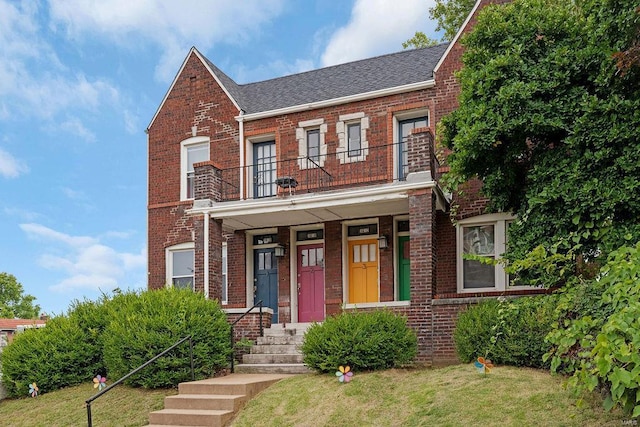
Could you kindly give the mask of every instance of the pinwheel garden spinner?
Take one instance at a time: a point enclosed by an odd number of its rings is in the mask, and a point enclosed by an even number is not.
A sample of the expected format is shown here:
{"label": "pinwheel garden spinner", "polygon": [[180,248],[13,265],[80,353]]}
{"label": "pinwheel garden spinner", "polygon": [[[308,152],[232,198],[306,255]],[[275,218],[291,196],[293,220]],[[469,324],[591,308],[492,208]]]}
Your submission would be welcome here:
{"label": "pinwheel garden spinner", "polygon": [[479,373],[483,374],[487,374],[490,373],[490,372],[493,367],[492,361],[483,357],[478,357],[476,363],[475,361],[474,366],[478,369]]}
{"label": "pinwheel garden spinner", "polygon": [[29,385],[29,395],[32,397],[37,397],[39,389],[36,384],[35,382]]}
{"label": "pinwheel garden spinner", "polygon": [[336,372],[336,376],[337,376],[340,383],[348,383],[351,379],[353,375],[351,371],[349,366],[340,366],[338,371]]}
{"label": "pinwheel garden spinner", "polygon": [[94,386],[94,388],[98,388],[100,392],[105,386],[106,388],[106,377],[102,377],[101,375],[97,375],[93,380]]}

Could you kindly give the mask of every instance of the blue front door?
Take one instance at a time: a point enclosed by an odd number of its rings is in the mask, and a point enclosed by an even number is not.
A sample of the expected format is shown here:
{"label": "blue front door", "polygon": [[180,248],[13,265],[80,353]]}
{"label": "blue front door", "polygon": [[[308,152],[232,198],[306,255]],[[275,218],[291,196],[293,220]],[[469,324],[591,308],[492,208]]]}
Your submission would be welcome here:
{"label": "blue front door", "polygon": [[278,323],[278,286],[277,263],[277,259],[274,255],[275,252],[273,248],[255,249],[254,254],[254,279],[255,283],[254,304],[261,300],[263,301],[263,306],[271,308],[273,311],[272,323]]}

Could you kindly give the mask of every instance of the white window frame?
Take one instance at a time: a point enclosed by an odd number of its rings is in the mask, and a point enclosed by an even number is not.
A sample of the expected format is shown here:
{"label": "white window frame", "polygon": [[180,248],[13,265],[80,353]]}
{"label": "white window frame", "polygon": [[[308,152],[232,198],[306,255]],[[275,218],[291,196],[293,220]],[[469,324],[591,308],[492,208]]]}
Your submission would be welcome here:
{"label": "white window frame", "polygon": [[[338,138],[338,146],[336,156],[341,164],[365,161],[368,155],[369,147],[367,137],[367,131],[369,128],[369,119],[364,112],[359,112],[355,113],[349,114],[339,116],[339,120],[336,124],[336,131]],[[349,142],[348,127],[355,124],[360,124],[360,154],[355,156],[349,156]]]}
{"label": "white window frame", "polygon": [[427,117],[427,126],[430,127],[431,123],[430,110],[426,107],[412,110],[394,112],[393,117],[393,138],[392,140],[394,145],[393,154],[393,176],[397,179],[400,175],[398,168],[399,163],[398,156],[398,150],[396,146],[400,143],[399,136],[399,124],[401,121],[423,117]]}
{"label": "white window frame", "polygon": [[195,242],[187,242],[168,247],[165,249],[166,273],[166,287],[173,287],[173,281],[174,277],[173,272],[173,254],[179,252],[192,251],[193,253],[194,264],[193,269],[194,271],[192,285],[192,290],[195,290]]}
{"label": "white window frame", "polygon": [[[255,165],[253,164],[254,160],[254,156],[255,144],[273,141],[275,145],[276,161],[277,163],[278,146],[278,142],[275,134],[271,133],[257,135],[246,138],[246,145],[245,143],[247,158],[247,165],[244,177],[246,185],[246,199],[254,199],[254,192],[253,177]],[[273,194],[274,196],[278,193],[276,188],[276,193]]]}
{"label": "white window frame", "polygon": [[[320,118],[321,119],[316,119],[299,122],[296,131],[296,138],[298,142],[299,154],[298,165],[301,170],[316,168],[316,163],[321,167],[323,167],[327,156],[327,146],[325,136],[329,127],[324,123],[324,119]],[[315,163],[308,160],[308,153],[307,132],[313,130],[319,130],[319,160]]]}
{"label": "white window frame", "polygon": [[222,289],[221,290],[221,294],[222,304],[228,304],[228,247],[227,242],[222,242],[221,271],[221,277],[222,281],[221,285]]}
{"label": "white window frame", "polygon": [[192,137],[184,140],[180,143],[181,147],[180,194],[180,200],[193,200],[195,197],[189,197],[187,192],[188,186],[188,179],[187,177],[189,172],[188,157],[188,149],[200,146],[206,146],[208,151],[207,157],[210,161],[210,137],[196,136],[198,137]]}
{"label": "white window frame", "polygon": [[497,213],[495,214],[487,214],[469,218],[459,221],[456,226],[457,278],[457,288],[459,293],[472,293],[496,291],[504,291],[509,289],[509,278],[502,263],[498,263],[494,266],[495,270],[495,282],[493,287],[475,288],[464,288],[464,265],[463,261],[464,245],[464,228],[469,227],[490,225],[494,226],[494,259],[499,260],[506,250],[507,240],[507,225],[516,218],[512,215],[507,213]]}

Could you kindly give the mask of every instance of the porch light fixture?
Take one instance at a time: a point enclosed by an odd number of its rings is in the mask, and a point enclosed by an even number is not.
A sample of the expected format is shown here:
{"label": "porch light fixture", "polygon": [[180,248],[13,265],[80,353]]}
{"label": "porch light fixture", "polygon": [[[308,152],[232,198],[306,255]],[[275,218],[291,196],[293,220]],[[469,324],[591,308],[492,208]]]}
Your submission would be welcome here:
{"label": "porch light fixture", "polygon": [[382,249],[387,249],[388,247],[388,240],[386,235],[382,235],[378,237],[379,248]]}
{"label": "porch light fixture", "polygon": [[284,257],[285,253],[285,246],[278,244],[274,249],[274,253],[275,257]]}

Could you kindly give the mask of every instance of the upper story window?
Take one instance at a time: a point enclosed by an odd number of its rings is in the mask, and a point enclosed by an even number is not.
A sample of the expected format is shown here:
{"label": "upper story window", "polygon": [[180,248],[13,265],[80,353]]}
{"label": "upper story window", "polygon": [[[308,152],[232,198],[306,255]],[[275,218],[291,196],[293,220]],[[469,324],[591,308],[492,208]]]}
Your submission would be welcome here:
{"label": "upper story window", "polygon": [[193,137],[181,142],[181,173],[180,200],[194,199],[195,195],[195,173],[193,165],[197,163],[210,160],[209,146],[209,137]]}
{"label": "upper story window", "polygon": [[428,116],[418,116],[420,117],[410,118],[398,121],[398,135],[397,162],[398,180],[405,180],[408,173],[408,146],[407,141],[413,130],[417,128],[428,127]]}
{"label": "upper story window", "polygon": [[338,159],[342,164],[366,160],[368,153],[367,129],[369,128],[369,118],[362,112],[352,114],[340,115],[336,127],[339,143],[336,155]]}
{"label": "upper story window", "polygon": [[472,259],[465,259],[467,255],[475,255],[494,260],[499,259],[506,250],[508,225],[514,218],[508,214],[490,214],[467,219],[459,222],[457,229],[458,265],[458,291],[463,292],[494,291],[503,291],[509,287],[509,279],[502,264],[488,264]]}
{"label": "upper story window", "polygon": [[348,141],[347,145],[348,147],[348,157],[354,157],[360,156],[362,155],[361,151],[362,147],[361,140],[361,123],[353,123],[347,125],[347,129]]}
{"label": "upper story window", "polygon": [[307,157],[311,160],[318,164],[320,155],[320,129],[307,130]]}
{"label": "upper story window", "polygon": [[195,279],[195,269],[194,260],[195,256],[194,245],[192,242],[188,242],[170,247],[166,249],[167,279],[167,285],[180,288],[194,289]]}
{"label": "upper story window", "polygon": [[276,175],[277,171],[276,156],[276,146],[275,141],[267,141],[263,142],[257,142],[253,144],[253,197],[256,198],[268,197],[276,195],[277,190],[276,185]]}
{"label": "upper story window", "polygon": [[325,140],[325,135],[327,131],[327,126],[324,122],[324,119],[316,119],[299,122],[296,131],[296,138],[298,142],[299,152],[298,164],[301,170],[325,166],[324,165],[327,153],[327,146]]}

